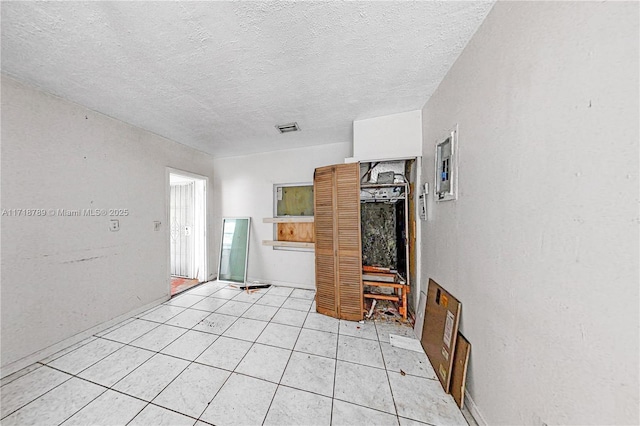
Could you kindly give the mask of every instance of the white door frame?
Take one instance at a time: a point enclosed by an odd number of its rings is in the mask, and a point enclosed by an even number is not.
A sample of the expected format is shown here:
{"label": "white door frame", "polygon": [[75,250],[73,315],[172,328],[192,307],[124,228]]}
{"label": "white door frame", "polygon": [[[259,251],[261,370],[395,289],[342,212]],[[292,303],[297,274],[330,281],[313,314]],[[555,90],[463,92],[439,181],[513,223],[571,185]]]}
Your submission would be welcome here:
{"label": "white door frame", "polygon": [[170,176],[172,174],[194,179],[196,183],[195,188],[194,201],[195,219],[194,228],[195,250],[194,254],[195,262],[195,267],[194,271],[197,275],[198,280],[202,282],[207,281],[209,269],[208,248],[208,220],[207,216],[208,202],[207,188],[209,185],[209,178],[198,174],[170,167],[166,167],[165,174],[165,220],[167,225],[165,227],[165,257],[167,261],[166,272],[168,293],[170,294],[171,290],[171,272],[170,209]]}

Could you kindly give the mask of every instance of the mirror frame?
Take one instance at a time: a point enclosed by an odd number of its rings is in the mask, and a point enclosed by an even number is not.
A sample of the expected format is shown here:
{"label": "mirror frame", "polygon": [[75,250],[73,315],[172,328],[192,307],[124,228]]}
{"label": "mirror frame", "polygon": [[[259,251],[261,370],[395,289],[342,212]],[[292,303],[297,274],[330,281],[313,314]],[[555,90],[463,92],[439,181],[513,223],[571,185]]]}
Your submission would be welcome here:
{"label": "mirror frame", "polygon": [[[251,223],[251,217],[223,217],[222,222],[219,254],[218,258],[217,279],[218,281],[223,282],[235,284],[245,284],[247,277],[248,258],[249,250],[250,233]],[[226,279],[221,279],[220,276],[221,264],[223,251],[224,229],[225,224],[227,220],[247,220],[247,228],[246,251],[245,255],[244,276],[242,282],[238,281],[234,281]]]}

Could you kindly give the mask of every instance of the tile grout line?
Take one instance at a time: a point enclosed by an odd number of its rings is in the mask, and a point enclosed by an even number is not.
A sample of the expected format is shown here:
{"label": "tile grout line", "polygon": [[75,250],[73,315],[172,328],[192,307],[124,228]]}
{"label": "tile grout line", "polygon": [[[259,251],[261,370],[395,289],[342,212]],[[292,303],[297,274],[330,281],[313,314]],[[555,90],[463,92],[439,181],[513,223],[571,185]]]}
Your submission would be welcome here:
{"label": "tile grout line", "polygon": [[[48,390],[32,399],[23,405],[7,414],[0,419],[1,420],[3,420],[17,412],[37,400],[41,398],[45,395],[57,388],[59,387],[73,378],[73,376],[71,376],[57,385]],[[69,373],[64,373],[67,374]]]}
{"label": "tile grout line", "polygon": [[330,421],[330,425],[333,425],[333,416],[335,399],[335,393],[336,381],[338,365],[338,356],[339,342],[341,322],[338,318],[338,331],[336,341],[335,361],[334,366],[334,370],[333,385],[331,403]]}
{"label": "tile grout line", "polygon": [[[194,424],[200,421],[210,424],[210,423],[204,420],[201,420],[201,418],[204,413],[208,408],[211,403],[222,389],[229,379],[234,372],[230,372],[230,373],[208,403],[207,404],[197,418],[195,418],[196,422]],[[187,368],[194,364],[207,366],[208,367],[218,369],[220,368],[201,363],[197,363],[196,360],[218,340],[223,335],[217,335],[213,333],[207,333],[217,336],[215,340],[204,349],[198,355],[194,357],[194,360],[190,360],[190,362],[187,367]],[[193,328],[200,324],[211,315],[207,316],[193,326],[187,331],[201,331]],[[231,324],[222,331],[223,333],[227,330],[240,319],[239,315]],[[237,295],[230,299],[226,300],[222,305],[212,312],[209,313],[211,314],[213,313],[218,309],[227,304],[229,301],[234,299]],[[154,399],[164,391],[170,384],[154,397]],[[182,372],[171,381],[172,384],[179,375],[181,375],[186,369]],[[226,286],[211,294],[214,294],[218,291],[228,287]],[[229,370],[220,369],[220,370],[227,371]],[[202,302],[200,301],[195,304]],[[226,315],[224,314],[218,314],[221,315]],[[210,297],[210,295],[205,297]],[[165,406],[161,408],[166,408]],[[183,412],[179,414],[184,414]],[[155,404],[153,405],[160,406]],[[151,404],[152,402],[148,403]]]}
{"label": "tile grout line", "polygon": [[396,401],[391,384],[388,370],[386,360],[384,355],[384,351],[382,349],[382,345],[380,339],[380,335],[378,332],[378,325],[374,319],[374,325],[378,339],[378,344],[381,355],[382,356],[385,373],[388,382],[389,388],[394,406],[394,409],[396,413],[396,419],[399,425],[400,423],[399,412]]}
{"label": "tile grout line", "polygon": [[[193,308],[195,304],[199,303],[207,297],[211,297],[220,289],[208,296],[204,296],[201,300],[188,307],[164,304],[159,304],[156,308],[145,311],[144,315],[148,315],[164,306],[168,306],[184,308],[182,311],[168,318],[163,322],[145,319],[141,316],[135,316],[128,319],[119,324],[113,326],[103,332],[91,336],[91,340],[46,362],[52,362],[62,357],[72,353],[81,348],[98,339],[99,339],[123,345],[114,351],[100,358],[85,368],[74,374],[64,371],[40,361],[33,364],[40,364],[40,366],[32,371],[24,374],[22,377],[27,375],[43,366],[45,366],[70,376],[69,378],[15,410],[5,416],[7,417],[25,407],[58,387],[74,378],[88,382],[104,388],[104,391],[88,402],[64,420],[64,422],[75,415],[109,390],[134,398],[146,403],[146,405],[128,422],[130,422],[144,410],[147,406],[152,405],[184,415],[190,418],[194,418],[193,416],[153,403],[154,399],[165,390],[181,375],[193,364],[202,365],[209,367],[218,369],[218,367],[214,367],[207,364],[196,362],[197,358],[209,348],[215,341],[213,342],[192,360],[162,353],[161,351],[165,349],[189,331],[203,332],[193,328],[202,323],[202,319],[190,328],[177,326],[166,323],[188,309],[204,312],[214,313],[215,311],[204,310]],[[143,399],[113,388],[144,365],[158,354],[182,360],[187,362],[186,366],[159,392],[149,402]],[[151,356],[117,381],[110,386],[106,386],[78,376],[79,374],[121,350],[127,346],[137,350],[143,350],[154,353]],[[169,342],[158,350],[154,350],[133,345],[135,341],[158,329],[162,325],[184,329],[187,330]],[[150,329],[134,339],[126,343],[119,341],[110,339],[106,336],[119,329],[136,320],[137,319],[158,325]],[[311,310],[313,299],[309,307],[306,311],[302,311],[298,309],[291,309],[284,306],[284,303],[278,307],[270,305],[262,305],[258,303],[260,297],[254,301],[250,302],[250,306],[238,316],[223,314],[232,317],[236,319],[222,332],[224,333],[241,318],[252,319],[241,316],[254,305],[272,307],[277,308],[276,312],[269,321],[265,321],[268,327],[270,323],[288,326],[292,324],[284,324],[272,321],[274,316],[282,309],[286,309],[299,312],[305,312],[305,316],[300,326],[295,326],[298,330],[298,334],[294,343],[294,349],[300,336],[302,330]],[[240,374],[260,380],[265,380],[241,373],[236,373],[235,370],[247,354],[247,351],[221,386],[200,415],[196,420],[200,420],[200,418],[208,406],[215,398],[232,374]],[[283,349],[288,349],[290,352],[285,368],[276,385],[279,386],[285,371],[295,350],[266,344],[263,345]],[[310,301],[306,298],[292,296],[293,290],[288,296],[284,296],[285,302],[290,298],[303,301]],[[252,343],[250,350],[257,344],[263,344],[256,342],[264,332],[264,328],[260,334]],[[236,337],[224,336],[228,338],[241,341],[247,341]],[[230,301],[235,299],[236,295],[231,299],[227,299],[218,309]],[[216,340],[223,336],[213,333],[206,333],[216,336]],[[335,392],[335,370],[334,373],[334,388],[333,395]],[[271,406],[271,403],[264,418],[265,420]],[[298,389],[291,386],[281,385],[294,389]],[[336,349],[336,357],[335,361],[337,362],[337,346]],[[271,402],[272,403],[275,396],[275,392]],[[261,297],[269,293],[267,291]],[[305,353],[300,351],[295,351],[299,353]],[[248,303],[243,301],[237,302]],[[184,293],[188,293],[189,289]],[[313,394],[316,392],[309,392]],[[326,395],[317,394],[321,396]]]}
{"label": "tile grout line", "polygon": [[[139,415],[148,405],[152,405],[153,400],[169,386],[179,376],[191,365],[195,362],[194,361],[168,355],[160,352],[174,342],[187,332],[194,329],[192,328],[201,323],[199,322],[179,336],[172,340],[171,342],[164,346],[158,351],[151,350],[146,348],[140,348],[131,344],[131,343],[163,325],[170,326],[166,322],[185,311],[183,311],[168,319],[164,323],[160,323],[155,327],[144,333],[135,339],[128,343],[119,342],[105,337],[95,336],[99,338],[117,343],[123,344],[123,346],[109,354],[72,376],[106,388],[106,390],[91,401],[72,414],[69,418],[76,414],[108,390],[110,390],[141,400],[147,404],[135,415]],[[164,388],[149,401],[143,399],[127,393],[116,390],[114,387],[123,380],[141,367],[158,354],[159,354],[181,360],[188,361],[188,363],[185,368],[180,371]],[[79,374],[108,357],[128,346],[137,349],[155,353],[154,354],[110,386],[105,386],[96,382],[77,376]],[[154,403],[153,405],[166,409],[168,407],[162,407]],[[136,417],[134,416],[127,424],[131,422]],[[130,321],[123,325],[123,326],[133,322]],[[69,374],[68,372],[56,369],[57,370]],[[156,322],[137,318],[149,322]],[[171,306],[162,304],[158,308],[162,306]],[[178,413],[187,416],[192,417],[183,413]],[[178,412],[174,410],[168,409],[171,411]],[[114,331],[120,328],[118,326]],[[181,328],[185,329],[185,327],[177,327]],[[74,351],[68,352],[70,353],[75,352]],[[185,308],[185,310],[191,308]]]}
{"label": "tile grout line", "polygon": [[[158,323],[154,321],[145,320],[136,316],[135,316],[121,322],[121,323],[115,325],[100,333],[90,336],[96,338],[84,344],[47,362],[52,362],[64,356],[68,355],[98,339],[102,339],[123,345],[123,346],[99,359],[85,368],[74,374],[62,370],[40,361],[33,364],[40,364],[41,366],[45,366],[54,370],[70,376],[69,378],[45,392],[37,396],[15,410],[2,417],[3,420],[32,403],[67,382],[75,378],[103,387],[106,389],[68,417],[62,421],[64,422],[72,417],[102,395],[109,390],[118,391],[112,388],[147,362],[156,355],[161,353],[158,351],[154,351],[143,348],[139,348],[129,344],[163,325],[165,323]],[[144,350],[155,353],[152,356],[136,367],[112,385],[108,386],[89,380],[77,375],[88,369],[112,355],[128,346],[130,346],[136,349]],[[127,325],[136,320],[139,319],[144,321],[151,322],[158,325],[139,336],[128,343],[119,342],[105,337],[103,337]],[[7,385],[20,378],[26,376],[39,369],[39,368],[25,374],[4,385]],[[194,361],[190,361],[188,365],[177,375],[180,375]],[[170,343],[164,346],[161,350],[168,346],[180,337],[180,335]],[[162,306],[168,306],[163,303],[152,310],[154,311]],[[135,398],[135,396],[120,392],[125,395],[130,396]],[[58,351],[61,352],[67,348]],[[170,382],[171,384],[175,378]],[[182,359],[177,357],[173,358]],[[150,401],[146,404],[149,405]],[[144,312],[150,312],[148,310]],[[166,389],[166,385],[163,390]]]}
{"label": "tile grout line", "polygon": [[[276,395],[281,385],[282,379],[291,359],[293,353],[293,349],[291,349],[289,354],[289,358],[288,358],[282,373],[279,379],[274,393],[272,397],[261,424],[262,426],[266,420]],[[309,311],[307,311],[305,315],[305,319],[303,321],[297,336],[293,346],[295,348],[296,345],[302,331],[302,327],[306,321],[307,316],[308,318]],[[277,315],[277,311],[274,316]],[[279,308],[279,310],[284,308]],[[290,294],[294,292],[292,291]],[[271,321],[268,322],[271,323]],[[285,301],[286,303],[286,298]],[[310,311],[310,306],[309,309]]]}
{"label": "tile grout line", "polygon": [[[197,323],[192,327],[188,329],[185,327],[178,327],[186,330],[183,334],[177,337],[157,351],[155,351],[145,348],[140,348],[131,344],[131,343],[163,325],[171,326],[165,323],[166,322],[190,308],[185,308],[185,310],[168,319],[163,323],[159,323],[159,325],[150,330],[128,343],[124,343],[115,341],[114,342],[123,344],[123,346],[110,354],[107,355],[95,363],[79,372],[78,374],[96,364],[114,353],[119,351],[125,347],[129,346],[135,349],[139,349],[154,352],[154,354],[146,360],[109,387],[101,394],[98,397],[108,390],[111,390],[122,394],[131,397],[138,399],[146,403],[146,404],[127,424],[134,420],[136,416],[140,414],[144,409],[150,405],[152,405],[175,412],[182,415],[193,418],[193,417],[166,407],[155,404],[152,401],[159,395],[185,371],[190,366],[195,363],[195,360],[188,360],[162,353],[161,351],[173,343],[187,332],[193,330],[193,327],[201,323],[201,321]],[[133,395],[114,389],[116,385],[141,367],[158,354],[166,356],[185,361],[189,363],[159,392],[149,401],[143,399]],[[105,386],[95,382],[74,375],[74,377],[105,387]],[[76,414],[89,404],[87,404],[74,413],[69,418]],[[101,337],[106,340],[113,341],[104,337]],[[211,345],[210,345],[202,351],[204,352]],[[195,418],[196,422],[199,418]],[[168,305],[161,304],[161,305],[168,306]],[[92,399],[89,403],[94,401]]]}
{"label": "tile grout line", "polygon": [[[266,330],[266,325],[265,327],[261,332],[256,339],[256,341],[252,342],[252,344],[247,351],[236,365],[222,385],[215,394],[212,398],[207,404],[207,405],[203,410],[199,416],[197,420],[198,421],[200,421],[202,416],[206,411],[215,398],[217,396],[224,386],[234,373],[237,374],[243,374],[241,373],[236,373],[235,370],[241,363],[242,361],[253,347],[256,343],[256,342],[259,337],[264,331],[265,328]],[[237,319],[224,330],[223,333],[231,327],[236,321],[242,317],[238,315]],[[241,341],[246,341],[244,340],[235,338],[227,336],[225,336],[225,337]],[[218,367],[210,366],[208,366],[214,368],[218,368],[222,370],[229,371],[229,370],[222,369]],[[250,377],[261,380],[265,380],[246,375],[244,376]],[[256,304],[257,300],[251,304],[252,307]],[[249,307],[248,309],[244,311],[241,315],[242,315],[248,311]],[[267,321],[267,327],[271,322],[272,321]],[[214,342],[206,348],[208,349],[211,345],[216,342]],[[222,338],[222,335],[218,336]],[[266,417],[266,412],[265,414],[265,419]],[[268,293],[268,291],[264,293]],[[202,355],[203,351],[200,355]],[[276,390],[277,392],[277,388],[276,386]],[[274,395],[275,397],[275,393],[274,391]],[[262,296],[258,299],[259,300]],[[205,365],[207,364],[202,364]],[[268,414],[268,409],[267,412]]]}

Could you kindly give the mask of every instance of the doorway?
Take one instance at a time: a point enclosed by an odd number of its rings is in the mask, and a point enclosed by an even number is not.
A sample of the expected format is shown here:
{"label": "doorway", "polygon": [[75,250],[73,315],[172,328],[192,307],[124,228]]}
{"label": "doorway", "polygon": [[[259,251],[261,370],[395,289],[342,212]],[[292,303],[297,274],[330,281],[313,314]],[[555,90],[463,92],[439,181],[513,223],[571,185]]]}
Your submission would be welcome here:
{"label": "doorway", "polygon": [[172,296],[188,289],[207,280],[206,244],[206,178],[180,171],[170,171],[169,176],[169,231],[171,291]]}

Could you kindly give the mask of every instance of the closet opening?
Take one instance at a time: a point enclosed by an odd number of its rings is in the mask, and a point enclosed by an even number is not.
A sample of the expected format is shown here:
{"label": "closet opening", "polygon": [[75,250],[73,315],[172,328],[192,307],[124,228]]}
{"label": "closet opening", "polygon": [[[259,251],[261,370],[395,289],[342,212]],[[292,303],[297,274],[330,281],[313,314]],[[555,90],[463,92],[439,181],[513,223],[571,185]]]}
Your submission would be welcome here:
{"label": "closet opening", "polygon": [[360,198],[362,253],[362,273],[364,304],[367,318],[375,319],[394,320],[404,322],[410,319],[413,303],[411,256],[416,235],[411,235],[409,224],[415,220],[413,205],[413,192],[415,176],[415,160],[360,162]]}

